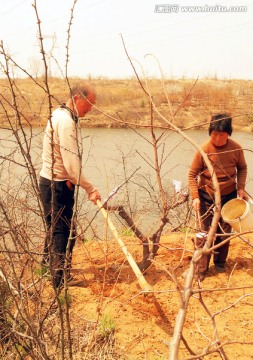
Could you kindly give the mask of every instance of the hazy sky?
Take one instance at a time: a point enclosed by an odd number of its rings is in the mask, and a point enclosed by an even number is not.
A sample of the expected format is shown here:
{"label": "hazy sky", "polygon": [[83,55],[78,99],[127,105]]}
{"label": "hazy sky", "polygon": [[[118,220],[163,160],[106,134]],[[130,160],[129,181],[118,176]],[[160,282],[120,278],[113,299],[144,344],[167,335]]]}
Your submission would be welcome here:
{"label": "hazy sky", "polygon": [[[159,65],[166,77],[208,77],[253,79],[253,1],[248,0],[206,0],[192,0],[159,2],[159,0],[78,0],[75,7],[70,42],[70,61],[67,73],[72,76],[102,76],[111,78],[130,77],[134,75],[133,70],[126,56],[120,34],[122,34],[127,50],[140,74],[144,71],[147,76],[159,76],[160,72]],[[23,67],[30,70],[30,64],[38,64],[41,58],[39,51],[37,36],[37,21],[35,11],[32,5],[33,0],[1,0],[0,17],[0,38],[15,60]],[[67,32],[73,0],[37,0],[37,8],[41,22],[42,32],[45,38],[44,44],[47,54],[53,49],[53,54],[65,73]],[[54,62],[51,58],[50,67],[53,75],[60,75]],[[193,8],[187,9],[186,6],[198,6],[198,10]],[[206,11],[212,7],[216,6],[215,11]],[[239,11],[238,6],[243,6],[245,11]],[[175,5],[172,12],[170,5]]]}

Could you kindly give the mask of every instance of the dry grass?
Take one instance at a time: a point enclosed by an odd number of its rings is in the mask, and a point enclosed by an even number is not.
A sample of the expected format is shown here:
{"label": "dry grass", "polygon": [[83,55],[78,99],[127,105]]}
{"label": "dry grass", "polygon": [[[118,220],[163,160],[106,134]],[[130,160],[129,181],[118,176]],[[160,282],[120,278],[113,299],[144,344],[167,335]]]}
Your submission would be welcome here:
{"label": "dry grass", "polygon": [[[196,81],[187,79],[179,80],[167,80],[163,81],[156,79],[148,79],[147,83],[143,82],[144,87],[149,90],[159,111],[167,118],[171,120],[171,116],[166,96],[167,95],[171,103],[173,115],[176,113],[175,124],[181,128],[188,127],[199,127],[206,123],[211,113],[227,110],[234,115],[234,128],[246,131],[253,131],[253,108],[251,99],[253,91],[253,82],[242,80],[228,80],[204,79]],[[116,80],[103,78],[91,80],[97,91],[97,105],[98,109],[94,108],[87,118],[84,126],[95,127],[124,127],[128,123],[144,126],[150,124],[150,109],[148,96],[144,93],[136,79],[128,79]],[[16,79],[15,83],[18,103],[25,122],[30,122],[36,126],[45,124],[49,115],[48,96],[43,89],[43,79],[38,79],[38,83],[42,86],[37,85],[30,79]],[[54,107],[68,98],[68,87],[65,81],[57,78],[51,78],[49,82],[50,91],[53,96],[52,101]],[[10,114],[10,106],[6,102],[12,102],[8,82],[2,79],[0,83],[1,94],[5,97],[1,101]],[[1,122],[4,126],[8,126],[8,120],[1,106],[0,113]],[[156,113],[154,116],[155,126],[166,126],[166,124]],[[73,82],[86,80],[87,79],[69,79]],[[106,114],[117,119],[107,118]],[[15,116],[9,115],[11,120]]]}

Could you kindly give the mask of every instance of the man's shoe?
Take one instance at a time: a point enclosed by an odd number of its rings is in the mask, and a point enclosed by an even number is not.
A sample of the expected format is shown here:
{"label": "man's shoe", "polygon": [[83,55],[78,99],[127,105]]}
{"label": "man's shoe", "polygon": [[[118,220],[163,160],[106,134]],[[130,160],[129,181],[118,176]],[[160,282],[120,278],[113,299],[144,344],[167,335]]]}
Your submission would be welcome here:
{"label": "man's shoe", "polygon": [[68,286],[75,287],[86,287],[87,285],[85,279],[78,279],[80,280],[72,278],[71,280],[68,280]]}

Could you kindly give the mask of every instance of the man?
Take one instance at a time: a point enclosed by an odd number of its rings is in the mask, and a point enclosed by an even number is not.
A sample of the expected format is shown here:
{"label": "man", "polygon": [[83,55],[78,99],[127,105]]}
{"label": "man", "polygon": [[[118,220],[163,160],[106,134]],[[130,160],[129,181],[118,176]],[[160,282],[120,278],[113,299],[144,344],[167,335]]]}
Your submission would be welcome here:
{"label": "man", "polygon": [[98,191],[86,178],[82,166],[80,152],[78,126],[78,118],[84,116],[92,107],[96,100],[95,92],[89,85],[76,85],[71,89],[69,98],[67,103],[54,110],[45,130],[43,145],[43,152],[42,156],[43,162],[39,181],[44,213],[48,230],[45,245],[43,263],[49,262],[50,267],[52,271],[54,285],[57,287],[61,284],[63,275],[63,269],[68,241],[70,241],[69,252],[71,255],[75,241],[75,229],[71,223],[73,212],[75,186],[80,185],[87,193],[89,198],[95,205],[100,196]]}
{"label": "man", "polygon": [[[210,139],[203,144],[202,148],[209,158],[216,174],[220,189],[221,197],[221,207],[230,200],[237,197],[247,200],[248,197],[245,191],[245,185],[247,173],[247,164],[246,164],[243,151],[240,145],[229,137],[232,133],[232,117],[227,113],[213,115],[209,127]],[[202,230],[208,232],[212,221],[214,201],[214,195],[212,181],[212,177],[199,151],[195,155],[189,171],[189,183],[190,191],[193,201],[193,207],[196,213],[200,212],[203,226]],[[214,259],[214,263],[215,267],[218,272],[225,272],[226,261],[229,248],[229,241],[227,243],[215,250]],[[201,280],[203,280],[209,267],[210,255],[202,255],[198,263],[198,274],[195,275]],[[231,233],[231,226],[220,219],[220,225],[217,230],[217,236],[214,244],[218,244],[230,236],[218,236],[225,233]],[[196,238],[196,245],[200,248],[204,246],[205,238],[200,239]]]}

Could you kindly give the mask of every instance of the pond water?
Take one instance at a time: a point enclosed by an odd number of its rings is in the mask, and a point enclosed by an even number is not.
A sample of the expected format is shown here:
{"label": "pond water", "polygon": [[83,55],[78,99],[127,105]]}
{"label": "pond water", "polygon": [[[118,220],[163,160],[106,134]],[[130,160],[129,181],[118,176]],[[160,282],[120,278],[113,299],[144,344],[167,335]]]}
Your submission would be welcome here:
{"label": "pond water", "polygon": [[[123,174],[125,166],[129,175],[137,169],[138,173],[147,174],[155,181],[155,173],[153,169],[154,159],[154,153],[149,130],[143,130],[134,131],[130,129],[83,129],[84,141],[84,154],[90,153],[85,166],[87,167],[87,176],[91,178],[101,190],[104,193],[118,185],[120,174]],[[189,166],[191,162],[196,149],[193,145],[186,140],[178,133],[170,131],[171,132],[165,132],[161,139],[158,143],[160,160],[162,159],[161,172],[164,184],[174,179],[181,180],[186,187]],[[232,138],[236,141],[240,143],[245,150],[245,155],[248,166],[248,172],[247,189],[253,196],[253,163],[252,159],[253,155],[253,133],[234,132]],[[200,145],[208,138],[207,131],[188,131],[185,133],[199,145]],[[157,136],[163,134],[159,130]]]}
{"label": "pond water", "polygon": [[[158,202],[157,180],[154,168],[154,153],[150,131],[146,129],[104,129],[100,128],[92,129],[82,129],[83,141],[83,162],[87,178],[98,188],[104,200],[115,187],[121,186],[113,201],[122,203],[126,206],[130,204],[129,212],[138,213],[150,212],[149,217],[144,221],[152,228],[154,214],[150,211],[159,209]],[[158,144],[159,162],[163,184],[169,195],[172,188],[172,180],[181,181],[187,192],[187,179],[189,167],[196,149],[193,145],[176,132],[170,131],[163,132],[160,130],[155,132],[159,139]],[[1,145],[1,156],[7,156],[11,159],[10,163],[5,161],[0,164],[1,177],[2,181],[1,190],[2,196],[9,185],[13,187],[17,179],[26,177],[27,170],[24,164],[17,142],[8,130],[1,130],[0,146]],[[253,163],[252,159],[253,145],[253,133],[234,132],[232,138],[240,143],[245,150],[245,155],[248,166],[248,176],[246,190],[253,196]],[[35,128],[32,132],[30,141],[27,145],[31,150],[32,159],[38,176],[41,166],[41,157],[43,129]],[[200,146],[208,138],[207,131],[201,130],[195,131],[191,130],[185,133]],[[84,192],[81,193],[80,200],[83,204],[87,203]]]}

